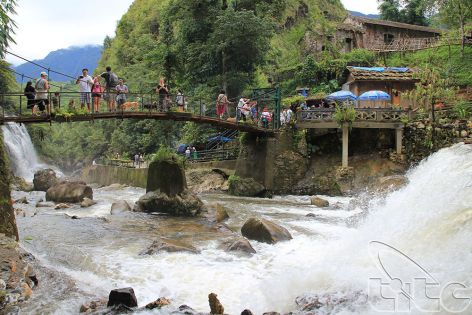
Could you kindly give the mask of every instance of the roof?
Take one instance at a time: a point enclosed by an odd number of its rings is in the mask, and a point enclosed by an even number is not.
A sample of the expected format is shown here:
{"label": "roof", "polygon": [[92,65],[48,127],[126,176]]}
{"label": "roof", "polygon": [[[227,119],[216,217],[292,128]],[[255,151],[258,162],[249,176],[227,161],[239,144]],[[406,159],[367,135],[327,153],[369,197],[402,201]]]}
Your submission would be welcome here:
{"label": "roof", "polygon": [[373,19],[362,17],[350,16],[351,18],[356,20],[364,24],[379,25],[383,26],[399,28],[412,30],[432,33],[436,34],[440,34],[443,33],[443,30],[435,28],[415,25],[397,22],[383,20],[377,19]]}
{"label": "roof", "polygon": [[377,68],[355,67],[347,67],[352,77],[351,82],[356,81],[416,81],[413,75],[416,71],[412,69],[408,68]]}

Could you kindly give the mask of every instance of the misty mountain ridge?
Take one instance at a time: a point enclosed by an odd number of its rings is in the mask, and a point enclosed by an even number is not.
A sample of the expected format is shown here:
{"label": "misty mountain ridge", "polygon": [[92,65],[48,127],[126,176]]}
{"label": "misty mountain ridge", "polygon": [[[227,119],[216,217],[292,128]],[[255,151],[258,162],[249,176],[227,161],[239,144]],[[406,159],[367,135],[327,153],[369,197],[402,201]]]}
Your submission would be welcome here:
{"label": "misty mountain ridge", "polygon": [[[36,63],[55,71],[63,73],[74,77],[80,75],[83,68],[88,68],[90,73],[94,71],[101,56],[103,47],[100,45],[87,45],[85,46],[71,46],[71,47],[50,52],[44,59],[36,60],[32,60]],[[12,68],[17,72],[26,76],[35,78],[39,78],[41,72],[46,70],[33,64],[27,62]],[[73,79],[51,72],[49,77],[50,81],[65,82],[71,81]],[[21,82],[21,75],[16,75],[17,82]],[[29,79],[25,77],[24,81],[28,81]]]}
{"label": "misty mountain ridge", "polygon": [[376,19],[380,19],[380,15],[378,14],[366,14],[356,11],[348,11],[349,14],[353,16],[356,16],[365,18]]}

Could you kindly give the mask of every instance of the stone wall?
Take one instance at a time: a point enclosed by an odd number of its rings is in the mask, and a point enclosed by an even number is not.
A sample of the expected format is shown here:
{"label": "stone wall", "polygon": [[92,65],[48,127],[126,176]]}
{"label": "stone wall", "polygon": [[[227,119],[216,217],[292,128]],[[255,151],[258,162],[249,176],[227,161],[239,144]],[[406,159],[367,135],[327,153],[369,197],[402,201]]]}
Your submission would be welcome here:
{"label": "stone wall", "polygon": [[146,168],[139,169],[133,168],[129,168],[114,166],[109,166],[98,165],[85,168],[82,174],[82,178],[85,182],[90,183],[95,183],[100,185],[107,186],[113,184],[120,184],[127,185],[135,187],[146,188],[147,181],[147,177],[148,169]]}
{"label": "stone wall", "polygon": [[19,239],[18,235],[18,231],[15,218],[14,211],[12,204],[10,186],[10,173],[8,164],[3,144],[3,134],[0,132],[0,198],[0,232],[10,237],[14,237],[17,241]]}

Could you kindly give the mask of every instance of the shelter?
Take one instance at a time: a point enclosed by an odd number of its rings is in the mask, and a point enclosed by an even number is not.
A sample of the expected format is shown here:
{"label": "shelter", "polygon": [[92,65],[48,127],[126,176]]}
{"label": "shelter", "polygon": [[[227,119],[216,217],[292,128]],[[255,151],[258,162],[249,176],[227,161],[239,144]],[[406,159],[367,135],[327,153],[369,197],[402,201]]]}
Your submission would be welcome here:
{"label": "shelter", "polygon": [[336,35],[337,41],[343,43],[343,51],[348,52],[356,48],[365,48],[371,50],[377,50],[388,45],[401,47],[405,46],[415,45],[418,40],[431,39],[437,38],[442,34],[442,30],[434,28],[409,24],[377,19],[372,19],[361,17],[357,17],[349,15],[339,27]]}
{"label": "shelter", "polygon": [[402,94],[415,88],[415,84],[418,80],[414,78],[415,70],[408,68],[387,68],[347,67],[348,74],[347,77],[347,81],[343,86],[343,90],[349,91],[356,95],[360,95],[365,92],[375,90],[383,91],[387,93],[391,96],[391,102],[382,102],[382,108],[390,105],[399,106],[404,108],[408,108],[412,106],[411,101],[406,97],[402,97]]}

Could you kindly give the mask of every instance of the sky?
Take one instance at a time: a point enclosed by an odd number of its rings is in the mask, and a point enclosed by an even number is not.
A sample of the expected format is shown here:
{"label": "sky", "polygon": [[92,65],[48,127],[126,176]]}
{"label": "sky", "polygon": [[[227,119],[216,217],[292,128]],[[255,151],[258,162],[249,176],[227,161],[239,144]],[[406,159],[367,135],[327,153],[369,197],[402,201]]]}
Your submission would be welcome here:
{"label": "sky", "polygon": [[[80,46],[92,44],[102,44],[106,35],[114,36],[117,22],[128,9],[133,0],[18,0],[17,14],[14,18],[18,27],[14,36],[16,43],[10,46],[9,51],[31,60],[44,58],[51,51],[72,46]],[[341,0],[346,9],[357,11],[368,14],[377,12],[377,0]],[[6,60],[15,65],[23,63],[23,61],[8,54]]]}

